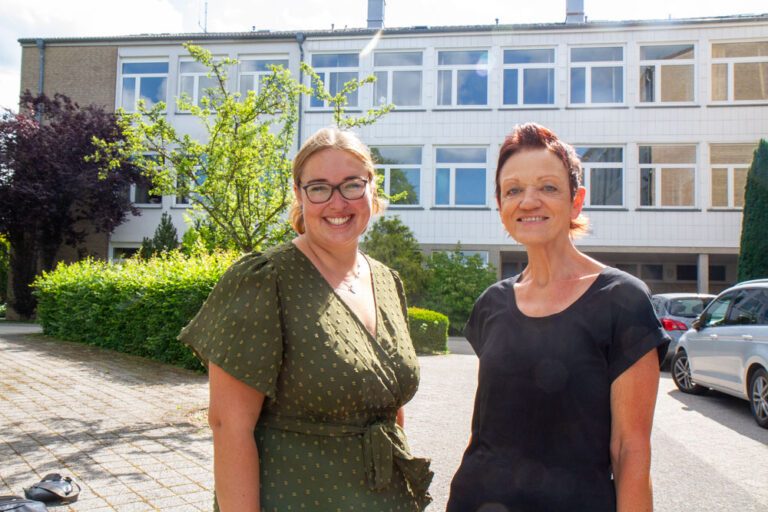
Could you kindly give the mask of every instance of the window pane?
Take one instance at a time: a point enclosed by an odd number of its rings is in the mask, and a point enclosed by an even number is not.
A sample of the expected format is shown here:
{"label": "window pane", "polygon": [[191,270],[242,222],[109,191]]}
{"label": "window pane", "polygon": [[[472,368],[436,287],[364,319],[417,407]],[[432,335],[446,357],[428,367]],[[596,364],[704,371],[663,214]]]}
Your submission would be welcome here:
{"label": "window pane", "polygon": [[474,70],[459,70],[457,73],[457,105],[487,105],[487,75],[482,75]]}
{"label": "window pane", "polygon": [[588,62],[611,61],[623,61],[623,48],[619,47],[597,47],[595,48],[573,48],[571,52],[571,62]]}
{"label": "window pane", "polygon": [[439,168],[436,170],[435,193],[435,205],[448,205],[450,198],[450,169],[444,168]]}
{"label": "window pane", "polygon": [[403,192],[407,193],[405,197],[393,202],[393,204],[404,205],[408,205],[419,204],[420,186],[419,178],[420,172],[418,169],[400,169],[394,168],[390,170],[390,195],[394,195]]}
{"label": "window pane", "polygon": [[[356,78],[357,78],[357,72],[331,72],[328,87],[331,95],[335,95],[343,89],[345,83]],[[357,106],[358,96],[358,91],[356,90],[347,96],[349,106]]]}
{"label": "window pane", "polygon": [[167,79],[164,77],[142,77],[140,84],[140,99],[144,100],[148,108],[159,102],[166,100],[166,83]]}
{"label": "window pane", "polygon": [[554,69],[526,69],[524,72],[524,83],[523,104],[554,104]]}
{"label": "window pane", "polygon": [[161,196],[155,195],[151,195],[149,192],[149,187],[145,185],[141,184],[135,184],[135,198],[134,203],[139,204],[161,204]]}
{"label": "window pane", "polygon": [[255,83],[254,85],[255,80],[255,76],[251,75],[241,75],[240,80],[240,86],[239,91],[243,99],[247,96],[248,91],[252,90],[256,90]]}
{"label": "window pane", "polygon": [[577,147],[576,151],[582,162],[586,163],[593,162],[623,162],[623,148],[617,148],[585,147]]}
{"label": "window pane", "polygon": [[651,102],[655,101],[655,82],[656,84],[655,73],[656,69],[655,66],[641,66],[640,71],[640,98],[641,102]]}
{"label": "window pane", "polygon": [[715,164],[750,164],[753,158],[753,154],[756,147],[754,144],[712,144],[710,147],[710,163]]}
{"label": "window pane", "polygon": [[451,105],[452,103],[451,99],[452,85],[452,71],[438,71],[438,105]]}
{"label": "window pane", "polygon": [[662,60],[685,59],[693,59],[694,55],[693,51],[694,49],[693,45],[689,44],[684,44],[682,45],[645,46],[641,46],[640,52],[641,60]]}
{"label": "window pane", "polygon": [[386,52],[384,53],[374,53],[374,66],[418,66],[422,65],[422,52]]}
{"label": "window pane", "polygon": [[374,147],[371,150],[375,162],[380,165],[395,164],[421,164],[421,147]]}
{"label": "window pane", "polygon": [[180,63],[180,69],[182,73],[206,73],[210,70],[206,66],[200,63],[192,61],[186,61]]}
{"label": "window pane", "polygon": [[641,206],[653,206],[654,202],[655,188],[655,183],[654,170],[651,168],[641,168],[641,180],[640,189],[641,200],[640,202]]}
{"label": "window pane", "polygon": [[696,145],[661,145],[659,146],[640,146],[640,163],[662,163],[683,164],[696,162]]}
{"label": "window pane", "polygon": [[136,78],[123,78],[122,95],[122,102],[121,106],[127,110],[134,110],[136,101],[135,96]]}
{"label": "window pane", "polygon": [[723,265],[709,265],[709,277],[711,281],[721,281],[721,282],[726,280],[726,267]]}
{"label": "window pane", "polygon": [[402,106],[416,106],[421,105],[421,71],[393,71],[393,81],[392,92],[393,96],[392,101],[395,105]]}
{"label": "window pane", "polygon": [[736,63],[733,65],[734,71],[734,100],[768,100],[768,62],[760,63]]}
{"label": "window pane", "polygon": [[510,105],[518,104],[518,96],[517,92],[518,84],[518,69],[505,69],[503,72],[503,104]]}
{"label": "window pane", "polygon": [[661,66],[661,102],[673,102],[692,101],[694,97],[694,69],[693,65],[673,65],[668,66]]}
{"label": "window pane", "polygon": [[590,168],[590,204],[596,206],[618,206],[622,204],[622,169],[614,168]]}
{"label": "window pane", "polygon": [[727,64],[712,64],[712,101],[722,101],[728,99],[727,74]]}
{"label": "window pane", "polygon": [[712,207],[727,207],[728,204],[727,169],[723,168],[712,168]]}
{"label": "window pane", "polygon": [[312,67],[358,67],[358,54],[323,54],[317,55],[312,55]]}
{"label": "window pane", "polygon": [[619,103],[623,102],[623,68],[617,67],[592,67],[591,100],[592,103]]}
{"label": "window pane", "polygon": [[642,279],[649,280],[659,281],[663,280],[663,265],[659,264],[642,264],[641,267],[641,273]]}
{"label": "window pane", "polygon": [[485,148],[438,148],[436,151],[436,161],[439,163],[486,163],[486,152]]}
{"label": "window pane", "polygon": [[374,102],[379,105],[387,104],[388,100],[387,96],[388,84],[387,85],[388,78],[388,72],[375,72],[376,81],[374,85]]}
{"label": "window pane", "polygon": [[[310,99],[310,107],[324,107],[324,101],[316,96],[312,95]],[[328,77],[326,73],[318,73],[319,78],[324,83],[324,87],[328,88],[327,81]]]}
{"label": "window pane", "polygon": [[698,277],[698,270],[697,265],[676,265],[676,277],[678,281],[696,281]]}
{"label": "window pane", "polygon": [[199,77],[198,92],[199,96],[198,103],[200,103],[200,99],[204,97],[210,97],[212,93],[215,96],[217,93],[218,86],[218,82],[215,78],[203,77]]}
{"label": "window pane", "polygon": [[122,68],[122,74],[164,74],[168,72],[168,62],[142,62],[140,63],[123,63]]}
{"label": "window pane", "polygon": [[438,55],[438,65],[475,65],[486,66],[488,59],[488,51],[440,51]]}
{"label": "window pane", "polygon": [[485,169],[467,169],[457,168],[455,172],[455,203],[458,205],[483,205],[486,203],[485,184]]}
{"label": "window pane", "polygon": [[240,63],[242,73],[243,72],[272,72],[271,66],[280,66],[286,69],[288,68],[288,60],[274,59],[261,59],[259,60],[245,60]]}
{"label": "window pane", "polygon": [[181,76],[180,89],[181,94],[186,94],[190,100],[193,99],[194,93],[194,88],[195,78],[192,76]]}
{"label": "window pane", "polygon": [[524,49],[520,50],[504,50],[504,64],[510,64],[537,63],[554,63],[554,49]]}
{"label": "window pane", "polygon": [[571,78],[570,89],[571,103],[580,104],[586,102],[585,94],[586,90],[586,70],[583,68],[573,68],[571,71]]}
{"label": "window pane", "polygon": [[745,191],[746,187],[747,175],[748,174],[747,169],[734,169],[733,201],[733,205],[740,208],[744,206]]}
{"label": "window pane", "polygon": [[749,57],[764,57],[768,56],[768,41],[763,41],[759,42],[722,43],[712,44],[712,54],[713,58],[726,58]]}
{"label": "window pane", "polygon": [[661,171],[661,206],[693,206],[694,202],[693,198],[694,186],[694,169],[666,168]]}

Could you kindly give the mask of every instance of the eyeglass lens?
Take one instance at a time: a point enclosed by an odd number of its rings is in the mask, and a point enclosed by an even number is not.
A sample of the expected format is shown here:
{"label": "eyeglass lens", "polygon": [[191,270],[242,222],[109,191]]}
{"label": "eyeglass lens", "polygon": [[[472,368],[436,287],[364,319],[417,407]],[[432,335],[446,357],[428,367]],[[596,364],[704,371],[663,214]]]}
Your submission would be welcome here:
{"label": "eyeglass lens", "polygon": [[326,183],[318,183],[307,185],[304,188],[310,201],[314,203],[322,203],[328,201],[331,197],[334,190],[338,189],[343,198],[350,200],[360,199],[365,193],[365,188],[367,181],[363,179],[351,179],[334,186]]}

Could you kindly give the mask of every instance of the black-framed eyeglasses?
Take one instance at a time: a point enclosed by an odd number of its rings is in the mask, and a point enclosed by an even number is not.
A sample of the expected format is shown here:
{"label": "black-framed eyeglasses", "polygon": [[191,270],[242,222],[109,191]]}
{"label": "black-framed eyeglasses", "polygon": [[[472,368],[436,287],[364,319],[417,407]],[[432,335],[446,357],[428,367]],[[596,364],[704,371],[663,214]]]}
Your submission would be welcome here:
{"label": "black-framed eyeglasses", "polygon": [[323,203],[330,200],[334,190],[338,190],[342,197],[348,200],[354,200],[362,198],[365,194],[367,185],[369,180],[361,178],[352,178],[335,185],[321,182],[300,186],[305,191],[310,202],[317,204]]}

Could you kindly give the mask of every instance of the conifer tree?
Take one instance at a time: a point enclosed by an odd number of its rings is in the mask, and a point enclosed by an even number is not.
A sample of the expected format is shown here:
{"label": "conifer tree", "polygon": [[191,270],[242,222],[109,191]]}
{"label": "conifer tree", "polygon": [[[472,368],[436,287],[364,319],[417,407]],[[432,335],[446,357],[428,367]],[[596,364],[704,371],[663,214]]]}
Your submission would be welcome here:
{"label": "conifer tree", "polygon": [[752,163],[747,175],[738,266],[738,281],[760,278],[768,278],[768,141],[762,139],[759,143],[754,155]]}

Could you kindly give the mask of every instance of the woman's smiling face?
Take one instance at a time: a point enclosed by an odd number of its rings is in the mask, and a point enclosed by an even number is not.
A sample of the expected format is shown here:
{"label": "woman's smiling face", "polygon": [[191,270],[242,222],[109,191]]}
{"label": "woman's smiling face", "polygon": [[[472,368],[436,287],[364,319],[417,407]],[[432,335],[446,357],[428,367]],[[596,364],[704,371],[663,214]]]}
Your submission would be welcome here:
{"label": "woman's smiling face", "polygon": [[542,244],[556,240],[562,237],[568,238],[571,220],[576,218],[580,212],[583,204],[585,190],[582,186],[577,189],[575,197],[571,198],[568,171],[558,157],[547,149],[524,149],[510,156],[502,167],[499,177],[500,189],[499,207],[501,220],[507,231],[515,240],[526,246]]}

